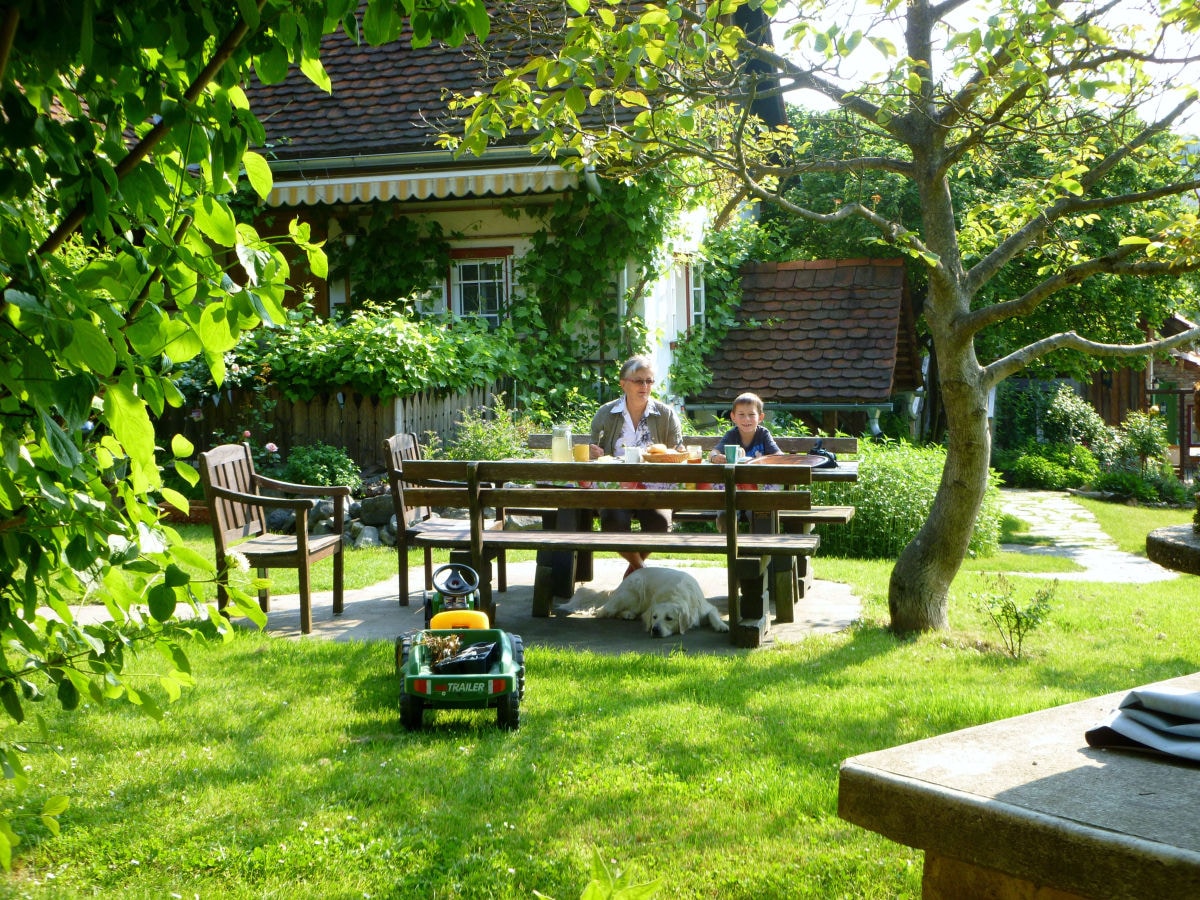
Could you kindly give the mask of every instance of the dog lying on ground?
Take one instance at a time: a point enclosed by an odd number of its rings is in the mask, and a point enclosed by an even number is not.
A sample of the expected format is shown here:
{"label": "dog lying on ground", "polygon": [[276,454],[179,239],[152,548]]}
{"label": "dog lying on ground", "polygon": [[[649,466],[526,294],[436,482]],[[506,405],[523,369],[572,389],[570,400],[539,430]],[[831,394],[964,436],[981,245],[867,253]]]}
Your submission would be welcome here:
{"label": "dog lying on ground", "polygon": [[687,572],[661,567],[645,567],[635,571],[625,578],[617,588],[609,592],[605,601],[595,614],[598,618],[612,617],[632,620],[641,617],[648,632],[654,637],[663,637],[675,634],[683,634],[705,621],[714,631],[727,632],[729,628],[716,608],[708,602],[695,578]]}

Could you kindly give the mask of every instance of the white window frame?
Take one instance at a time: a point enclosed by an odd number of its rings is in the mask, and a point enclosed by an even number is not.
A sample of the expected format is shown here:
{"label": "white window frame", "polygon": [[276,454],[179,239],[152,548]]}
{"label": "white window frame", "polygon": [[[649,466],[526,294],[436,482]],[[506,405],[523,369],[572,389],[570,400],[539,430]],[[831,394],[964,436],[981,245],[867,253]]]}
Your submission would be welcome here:
{"label": "white window frame", "polygon": [[[512,288],[512,268],[511,263],[513,252],[512,247],[493,247],[489,248],[463,248],[451,251],[451,260],[448,289],[453,314],[462,318],[473,316],[485,319],[491,328],[498,327],[502,319],[507,317]],[[464,308],[465,299],[472,286],[493,287],[495,295],[491,303],[485,302],[484,310]],[[492,272],[470,272],[473,267],[490,269],[496,267]]]}
{"label": "white window frame", "polygon": [[687,268],[687,273],[689,289],[689,326],[693,327],[704,323],[706,316],[706,295],[704,275],[704,265],[702,261],[689,261]]}

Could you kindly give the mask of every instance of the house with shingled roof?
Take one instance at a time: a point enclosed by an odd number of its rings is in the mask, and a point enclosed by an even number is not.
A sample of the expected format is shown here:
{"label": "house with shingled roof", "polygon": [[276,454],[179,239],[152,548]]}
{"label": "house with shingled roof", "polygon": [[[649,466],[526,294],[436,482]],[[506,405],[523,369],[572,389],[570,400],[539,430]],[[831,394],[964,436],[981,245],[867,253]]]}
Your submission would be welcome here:
{"label": "house with shingled roof", "polygon": [[[332,258],[339,247],[353,250],[381,203],[415,222],[436,222],[450,241],[450,264],[420,311],[497,316],[515,295],[514,263],[527,251],[543,211],[568,191],[590,189],[587,180],[553,160],[533,157],[520,134],[489,148],[484,156],[455,158],[435,142],[446,125],[448,91],[468,93],[480,87],[480,69],[465,50],[437,44],[414,49],[406,38],[384,46],[359,45],[340,32],[323,38],[322,60],[334,88],[328,95],[296,70],[277,84],[252,83],[246,88],[252,107],[265,125],[274,184],[259,231],[270,234],[272,216],[280,228],[295,216],[309,223],[315,239],[325,239]],[[897,395],[917,389],[921,375],[900,261],[845,260],[817,262],[760,264],[746,269],[740,325],[708,361],[715,380],[700,396],[683,398],[690,413],[718,412],[743,390],[756,390],[771,406],[805,418],[813,428],[865,432]],[[693,277],[690,254],[703,237],[699,219],[674,240],[665,276],[645,285],[633,269],[613,272],[612,301],[643,317],[654,344],[657,371],[669,372],[673,342],[703,316],[703,279]],[[310,278],[316,312],[330,317],[355,294],[351,276],[334,270],[327,279]],[[599,374],[610,360],[591,360]]]}
{"label": "house with shingled roof", "polygon": [[760,395],[769,409],[789,413],[824,433],[877,434],[880,415],[913,398],[922,384],[921,365],[903,259],[844,259],[750,264],[742,268],[742,303],[737,315],[738,322],[705,361],[713,381],[696,396],[685,400],[689,414],[707,413],[722,419],[736,395],[749,390]]}
{"label": "house with shingled roof", "polygon": [[[329,95],[296,70],[277,84],[252,83],[246,88],[250,103],[266,129],[268,145],[264,150],[275,178],[260,229],[270,234],[266,220],[273,217],[280,228],[296,216],[310,224],[315,239],[325,239],[332,261],[342,247],[353,249],[372,226],[381,203],[389,206],[389,214],[426,225],[434,223],[450,244],[449,265],[421,302],[419,312],[498,317],[511,302],[521,302],[514,266],[531,247],[531,236],[544,225],[544,214],[566,191],[601,190],[599,180],[565,168],[555,159],[533,157],[521,134],[489,148],[483,156],[456,157],[436,144],[438,133],[447,130],[448,92],[470,93],[482,87],[480,67],[464,49],[435,44],[414,49],[407,37],[383,46],[360,45],[341,32],[323,38],[322,60],[333,86]],[[700,245],[701,229],[686,222],[670,248],[662,248],[663,274],[648,280],[633,266],[617,267],[608,293],[622,318],[627,312],[639,315],[662,346],[655,363],[666,373],[670,363],[670,342],[692,321],[690,252]],[[351,275],[333,270],[328,280],[310,278],[317,313],[330,317],[355,296]],[[604,382],[613,359],[588,360]],[[412,247],[396,246],[395,253],[412,252]]]}

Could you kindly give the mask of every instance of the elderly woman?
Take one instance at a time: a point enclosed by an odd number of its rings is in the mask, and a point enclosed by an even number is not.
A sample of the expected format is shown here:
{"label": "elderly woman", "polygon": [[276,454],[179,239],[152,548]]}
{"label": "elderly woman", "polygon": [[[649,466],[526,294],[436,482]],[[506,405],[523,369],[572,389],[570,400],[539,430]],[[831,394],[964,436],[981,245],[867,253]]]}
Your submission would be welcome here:
{"label": "elderly woman", "polygon": [[[682,431],[679,419],[672,407],[651,397],[655,378],[653,364],[647,356],[630,357],[621,367],[619,377],[623,396],[600,407],[591,424],[591,456],[595,458],[604,455],[622,457],[626,447],[637,447],[644,450],[657,443],[675,449],[682,446]],[[671,524],[671,510],[634,510],[610,509],[601,511],[601,526],[603,531],[631,531],[634,518],[638,520],[644,532],[668,532]],[[644,566],[648,553],[629,551],[621,554],[629,564],[625,576]]]}

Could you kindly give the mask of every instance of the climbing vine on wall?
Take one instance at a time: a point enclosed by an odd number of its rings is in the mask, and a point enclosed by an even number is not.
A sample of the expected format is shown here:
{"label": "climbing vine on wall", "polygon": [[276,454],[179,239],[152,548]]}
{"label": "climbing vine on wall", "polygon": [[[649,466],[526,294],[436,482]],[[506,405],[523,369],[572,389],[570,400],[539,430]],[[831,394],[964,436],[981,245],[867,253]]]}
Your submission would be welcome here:
{"label": "climbing vine on wall", "polygon": [[[585,188],[567,193],[548,210],[544,227],[532,236],[530,250],[515,266],[521,297],[511,307],[513,329],[527,340],[530,351],[516,376],[519,399],[536,412],[568,412],[581,395],[599,400],[598,391],[610,392],[616,364],[630,354],[646,348],[646,328],[639,316],[631,315],[621,321],[614,291],[616,277],[628,261],[637,274],[625,307],[633,308],[639,287],[654,275],[659,253],[679,206],[660,178],[650,173],[634,184],[604,181],[598,194]],[[597,367],[598,360],[607,360],[610,371]]]}
{"label": "climbing vine on wall", "polygon": [[361,217],[353,234],[353,244],[345,240],[333,240],[328,247],[331,280],[349,275],[351,290],[349,306],[357,309],[369,302],[410,310],[411,299],[443,279],[450,261],[450,244],[439,223],[395,215],[388,204],[372,203],[366,217]]}

